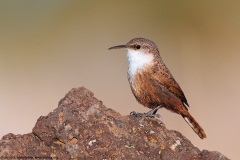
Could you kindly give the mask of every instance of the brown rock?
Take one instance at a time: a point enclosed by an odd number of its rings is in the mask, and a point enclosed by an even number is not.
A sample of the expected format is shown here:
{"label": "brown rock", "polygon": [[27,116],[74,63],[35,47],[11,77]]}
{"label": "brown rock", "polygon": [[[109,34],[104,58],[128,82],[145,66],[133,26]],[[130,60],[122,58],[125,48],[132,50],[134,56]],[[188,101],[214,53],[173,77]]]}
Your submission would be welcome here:
{"label": "brown rock", "polygon": [[165,126],[158,119],[150,118],[139,118],[132,116],[122,116],[114,110],[105,107],[102,102],[95,98],[92,92],[82,87],[72,89],[59,103],[58,107],[46,116],[43,116],[38,119],[32,133],[22,135],[6,134],[0,141],[0,159],[12,157],[14,158],[23,157],[32,159],[41,157],[47,159],[53,158],[57,159],[156,159],[171,160],[175,159],[186,160],[216,160],[227,160],[228,158],[218,152],[205,150],[201,151],[192,145],[190,141],[176,131],[167,130]]}

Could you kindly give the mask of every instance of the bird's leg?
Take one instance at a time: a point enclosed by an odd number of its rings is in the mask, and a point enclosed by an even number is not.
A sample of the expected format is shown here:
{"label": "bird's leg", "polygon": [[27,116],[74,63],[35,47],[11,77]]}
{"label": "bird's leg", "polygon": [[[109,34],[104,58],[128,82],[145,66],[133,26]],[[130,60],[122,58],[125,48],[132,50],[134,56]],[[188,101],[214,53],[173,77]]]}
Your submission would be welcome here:
{"label": "bird's leg", "polygon": [[151,116],[156,115],[156,111],[157,112],[160,107],[161,109],[161,106],[157,106],[157,107],[153,109],[146,113],[144,114],[147,116]]}
{"label": "bird's leg", "polygon": [[161,106],[157,106],[157,107],[153,109],[146,113],[140,113],[133,111],[129,114],[131,115],[134,115],[136,117],[148,117],[160,119],[161,123],[162,121],[162,117],[158,114],[155,113],[157,112],[160,107],[161,109]]}
{"label": "bird's leg", "polygon": [[155,113],[157,112],[160,107],[161,109],[161,106],[157,106],[157,107],[153,109],[146,113],[145,114],[146,117],[156,118],[160,120],[162,122],[163,122],[162,117],[158,114]]}

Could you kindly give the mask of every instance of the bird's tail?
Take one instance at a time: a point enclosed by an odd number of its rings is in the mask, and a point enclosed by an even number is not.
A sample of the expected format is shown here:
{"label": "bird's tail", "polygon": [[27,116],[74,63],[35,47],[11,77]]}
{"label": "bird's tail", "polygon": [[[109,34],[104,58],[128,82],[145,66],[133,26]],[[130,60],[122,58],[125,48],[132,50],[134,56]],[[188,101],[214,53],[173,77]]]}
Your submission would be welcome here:
{"label": "bird's tail", "polygon": [[201,139],[206,138],[206,135],[203,129],[202,128],[197,122],[190,114],[189,112],[187,115],[182,115],[182,116],[184,119],[188,124],[194,131]]}

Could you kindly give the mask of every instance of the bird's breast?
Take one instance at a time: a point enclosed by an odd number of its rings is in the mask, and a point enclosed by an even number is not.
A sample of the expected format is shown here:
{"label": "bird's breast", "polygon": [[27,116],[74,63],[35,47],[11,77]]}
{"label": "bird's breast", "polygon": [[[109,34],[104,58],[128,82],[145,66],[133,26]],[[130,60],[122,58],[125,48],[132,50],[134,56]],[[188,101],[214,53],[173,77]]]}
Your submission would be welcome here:
{"label": "bird's breast", "polygon": [[149,72],[147,70],[143,70],[143,71],[139,73],[139,72],[135,74],[133,80],[132,79],[128,77],[129,78],[129,82],[131,87],[131,89],[135,97],[138,101],[139,102],[145,106],[147,106],[151,108],[154,106],[156,106],[157,103],[155,103],[158,98],[154,98],[159,95],[157,95],[157,89],[154,85],[153,81],[151,77],[151,73],[147,73]]}

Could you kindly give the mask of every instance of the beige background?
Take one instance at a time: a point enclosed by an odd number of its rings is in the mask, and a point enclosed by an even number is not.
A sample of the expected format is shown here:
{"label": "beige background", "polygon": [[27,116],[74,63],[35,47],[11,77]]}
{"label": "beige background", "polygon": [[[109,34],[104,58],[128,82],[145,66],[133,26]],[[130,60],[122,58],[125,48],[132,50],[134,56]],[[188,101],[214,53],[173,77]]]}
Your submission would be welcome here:
{"label": "beige background", "polygon": [[109,51],[106,49],[114,45],[123,44],[136,37],[146,37],[158,44],[163,59],[183,90],[191,106],[190,111],[206,131],[208,139],[200,140],[181,117],[163,109],[158,111],[162,116],[167,128],[177,130],[184,134],[193,144],[201,149],[216,150],[221,152],[232,159],[239,159],[240,145],[240,106],[240,77],[239,73],[240,65],[240,1],[234,0],[230,1],[206,0],[187,0],[121,1],[81,1],[45,0],[37,1],[1,0],[0,5],[0,127],[0,137],[10,132],[17,134],[22,134],[30,132],[39,116],[46,115],[57,107],[58,102],[71,88],[84,86],[94,92],[96,97],[104,102],[106,106],[112,108],[125,115],[134,110],[144,112],[149,110],[136,102],[130,90],[127,80],[127,58],[124,50]]}

